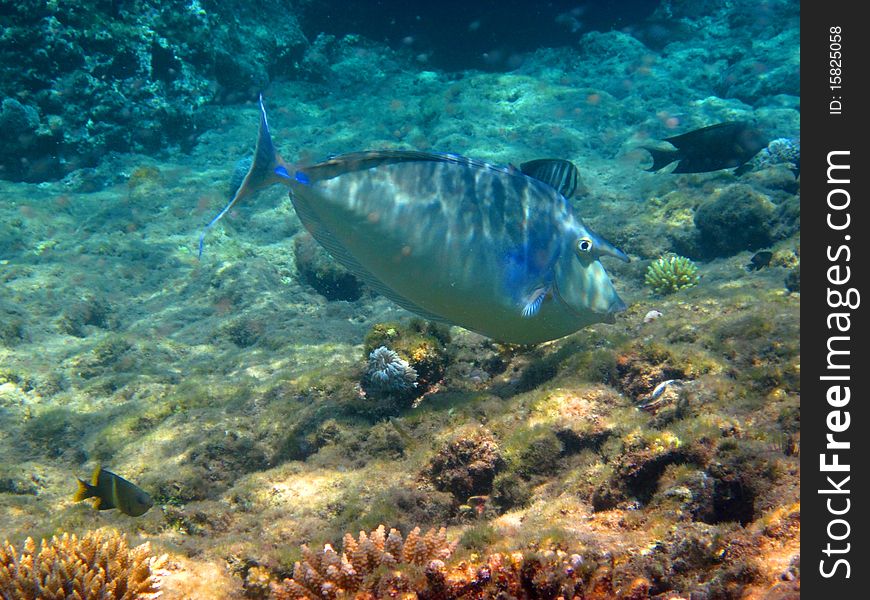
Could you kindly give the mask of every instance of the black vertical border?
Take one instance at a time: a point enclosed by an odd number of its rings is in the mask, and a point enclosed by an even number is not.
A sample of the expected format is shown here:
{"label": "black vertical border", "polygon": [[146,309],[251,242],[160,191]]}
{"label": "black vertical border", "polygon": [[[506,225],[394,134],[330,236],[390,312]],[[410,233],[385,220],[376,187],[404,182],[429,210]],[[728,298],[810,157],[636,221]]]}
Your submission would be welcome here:
{"label": "black vertical border", "polygon": [[[802,392],[801,437],[801,595],[805,598],[863,598],[867,592],[863,583],[870,569],[867,559],[870,545],[867,526],[870,503],[870,420],[868,412],[867,380],[870,376],[870,342],[865,319],[870,291],[866,285],[870,223],[867,210],[870,163],[867,156],[870,134],[865,114],[870,110],[870,52],[868,48],[870,21],[858,15],[869,5],[860,1],[801,2],[801,257],[803,281],[801,288],[801,388]],[[839,441],[848,441],[852,447],[839,453],[839,462],[850,465],[848,484],[842,485],[842,473],[821,472],[820,455],[827,452],[829,464],[833,450],[826,450],[829,412],[836,409],[828,404],[826,394],[832,382],[819,379],[832,373],[827,367],[828,340],[831,335],[848,335],[849,365],[848,372],[851,401],[841,411],[849,411],[850,425],[847,431],[834,434]],[[858,308],[830,308],[827,298],[829,288],[828,269],[835,263],[851,267],[851,280],[838,289],[856,288],[862,296]],[[846,211],[851,219],[848,230],[836,231],[828,227],[828,194],[834,188],[846,188],[850,197],[849,207],[834,215],[841,223]],[[831,89],[831,27],[842,27],[842,90]],[[828,154],[833,151],[848,151],[849,183],[845,185],[828,184]],[[850,312],[850,332],[846,333],[828,330],[828,314],[835,312]],[[837,517],[848,521],[849,538],[838,541],[829,538],[828,525]],[[844,244],[850,246],[850,260],[830,261],[828,255]],[[825,502],[832,497],[835,509],[842,509],[848,497],[851,509],[840,517],[831,514]],[[826,477],[831,476],[850,494],[824,494],[819,491],[833,488]],[[821,570],[831,571],[837,558],[843,558],[850,564],[849,578],[842,563],[831,577],[824,577]],[[843,535],[848,528],[839,522],[830,529],[837,538]],[[842,114],[831,114],[831,100],[842,101]],[[849,549],[844,554],[824,554],[829,542],[834,549]],[[842,203],[844,196],[837,192],[835,202]]]}

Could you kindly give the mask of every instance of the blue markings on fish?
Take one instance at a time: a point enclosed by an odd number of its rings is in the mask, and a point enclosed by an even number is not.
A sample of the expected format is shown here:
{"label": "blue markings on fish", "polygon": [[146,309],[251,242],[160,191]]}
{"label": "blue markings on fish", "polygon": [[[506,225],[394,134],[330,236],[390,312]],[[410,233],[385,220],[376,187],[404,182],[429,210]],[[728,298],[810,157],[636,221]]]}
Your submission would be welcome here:
{"label": "blue markings on fish", "polygon": [[616,313],[626,309],[599,260],[603,255],[627,261],[629,257],[585,226],[572,212],[565,194],[571,195],[577,184],[576,169],[567,161],[545,159],[523,164],[523,168],[502,167],[452,154],[384,150],[342,154],[312,165],[289,165],[274,150],[261,97],[259,134],[254,162],[232,200],[205,230],[213,226],[236,202],[263,188],[279,182],[289,187],[292,203],[305,228],[333,257],[375,289],[399,305],[426,318],[458,325],[504,342],[537,343],[562,337],[592,323],[613,322]]}

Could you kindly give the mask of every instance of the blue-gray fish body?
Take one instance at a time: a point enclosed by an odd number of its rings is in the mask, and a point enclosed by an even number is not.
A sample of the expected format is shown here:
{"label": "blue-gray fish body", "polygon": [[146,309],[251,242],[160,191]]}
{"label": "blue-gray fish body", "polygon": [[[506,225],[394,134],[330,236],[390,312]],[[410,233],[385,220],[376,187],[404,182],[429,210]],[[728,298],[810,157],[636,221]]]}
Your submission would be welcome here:
{"label": "blue-gray fish body", "polygon": [[[338,260],[374,288],[407,309],[425,317],[452,323],[508,343],[535,343],[559,338],[590,324],[612,320],[615,312],[625,309],[598,258],[607,254],[627,261],[627,257],[583,225],[571,211],[568,201],[556,188],[513,167],[503,168],[453,155],[398,151],[361,152],[337,156],[316,165],[288,167],[273,150],[264,111],[255,162],[232,203],[254,190],[279,181],[290,187],[292,202],[305,227]],[[563,171],[553,176],[566,180]]]}

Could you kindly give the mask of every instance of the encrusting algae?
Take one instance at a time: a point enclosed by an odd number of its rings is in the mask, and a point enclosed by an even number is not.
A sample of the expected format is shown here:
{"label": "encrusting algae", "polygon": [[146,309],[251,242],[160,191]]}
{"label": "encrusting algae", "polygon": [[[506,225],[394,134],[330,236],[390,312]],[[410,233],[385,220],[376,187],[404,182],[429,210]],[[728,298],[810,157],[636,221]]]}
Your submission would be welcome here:
{"label": "encrusting algae", "polygon": [[19,600],[135,600],[160,597],[159,579],[168,556],[153,557],[148,543],[129,549],[126,536],[115,531],[90,531],[81,538],[65,533],[59,538],[55,536],[50,542],[43,539],[38,550],[32,538],[26,540],[21,554],[7,541],[0,549],[0,598]]}

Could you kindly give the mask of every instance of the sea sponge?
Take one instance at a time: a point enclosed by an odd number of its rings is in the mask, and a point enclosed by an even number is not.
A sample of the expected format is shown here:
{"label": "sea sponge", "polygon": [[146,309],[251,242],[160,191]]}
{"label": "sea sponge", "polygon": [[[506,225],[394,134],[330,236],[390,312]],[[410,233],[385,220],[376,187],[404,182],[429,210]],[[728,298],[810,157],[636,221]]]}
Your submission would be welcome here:
{"label": "sea sponge", "polygon": [[447,541],[445,529],[431,529],[422,536],[419,527],[414,528],[405,539],[396,529],[390,529],[389,535],[382,524],[368,535],[362,530],[356,540],[349,534],[345,534],[341,555],[327,543],[322,550],[316,552],[302,545],[303,560],[294,564],[293,577],[272,585],[273,599],[284,600],[348,597],[367,597],[382,598],[400,596],[425,589],[428,572],[441,570],[455,548],[455,544]]}
{"label": "sea sponge", "polygon": [[686,257],[671,255],[660,257],[650,265],[645,276],[645,283],[651,287],[654,292],[663,295],[671,293],[694,286],[699,282],[698,269],[694,262]]}
{"label": "sea sponge", "polygon": [[160,595],[159,581],[167,556],[155,557],[151,555],[148,542],[130,550],[125,535],[112,531],[90,531],[81,538],[65,533],[59,538],[55,536],[49,543],[43,538],[38,553],[35,542],[30,537],[25,541],[23,553],[19,555],[15,547],[7,542],[0,548],[0,597],[22,600],[40,599],[45,600],[80,598],[84,600],[126,600],[156,598]]}

